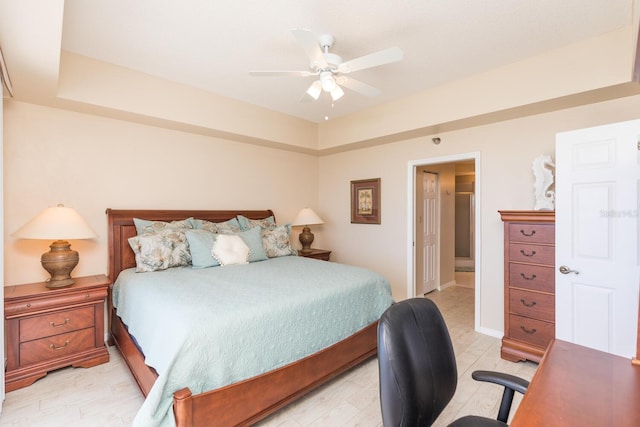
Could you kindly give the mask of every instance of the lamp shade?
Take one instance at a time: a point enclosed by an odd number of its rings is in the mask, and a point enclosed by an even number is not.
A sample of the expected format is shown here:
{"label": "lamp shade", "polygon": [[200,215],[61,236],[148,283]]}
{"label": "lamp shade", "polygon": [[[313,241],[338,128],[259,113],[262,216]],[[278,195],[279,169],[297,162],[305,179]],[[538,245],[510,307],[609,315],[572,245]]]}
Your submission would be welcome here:
{"label": "lamp shade", "polygon": [[292,224],[294,226],[314,225],[318,224],[322,224],[325,222],[310,208],[303,208],[297,215]]}
{"label": "lamp shade", "polygon": [[55,207],[49,207],[44,210],[34,218],[11,235],[14,237],[28,239],[63,240],[78,239],[88,239],[97,237],[96,233],[74,209],[59,205]]}

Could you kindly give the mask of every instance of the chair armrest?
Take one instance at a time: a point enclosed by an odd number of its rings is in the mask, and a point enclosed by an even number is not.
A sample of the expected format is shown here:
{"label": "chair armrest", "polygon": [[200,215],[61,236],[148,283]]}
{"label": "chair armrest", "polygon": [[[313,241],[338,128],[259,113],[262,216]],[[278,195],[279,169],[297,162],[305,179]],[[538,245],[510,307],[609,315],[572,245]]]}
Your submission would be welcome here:
{"label": "chair armrest", "polygon": [[479,370],[472,373],[472,377],[474,380],[494,383],[524,394],[529,386],[529,381],[519,377],[501,372]]}

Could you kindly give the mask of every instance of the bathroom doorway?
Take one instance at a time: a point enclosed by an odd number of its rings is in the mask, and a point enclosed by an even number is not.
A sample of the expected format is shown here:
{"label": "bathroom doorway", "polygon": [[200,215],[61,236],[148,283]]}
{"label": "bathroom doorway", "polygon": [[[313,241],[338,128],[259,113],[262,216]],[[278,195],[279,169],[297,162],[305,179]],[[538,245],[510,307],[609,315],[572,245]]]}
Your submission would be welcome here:
{"label": "bathroom doorway", "polygon": [[[476,329],[479,324],[479,309],[480,293],[478,256],[479,246],[478,214],[480,201],[479,188],[479,153],[463,154],[409,162],[409,181],[410,193],[408,213],[408,273],[407,297],[422,296],[422,283],[426,272],[437,280],[435,289],[441,290],[446,287],[456,285],[474,288],[475,302],[474,316]],[[423,183],[425,174],[437,174],[436,204],[434,221],[437,229],[437,241],[435,245],[435,269],[430,265],[424,266],[425,260],[434,260],[434,256],[425,256],[427,249],[424,237],[425,219],[425,208]]]}

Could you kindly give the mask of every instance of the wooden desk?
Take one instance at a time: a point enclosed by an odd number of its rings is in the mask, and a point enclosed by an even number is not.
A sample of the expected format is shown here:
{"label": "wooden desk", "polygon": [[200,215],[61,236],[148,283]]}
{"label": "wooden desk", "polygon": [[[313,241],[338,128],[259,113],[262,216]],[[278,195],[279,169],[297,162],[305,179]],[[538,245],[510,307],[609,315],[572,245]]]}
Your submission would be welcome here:
{"label": "wooden desk", "polygon": [[536,426],[553,427],[622,426],[635,427],[640,426],[640,366],[632,366],[632,360],[558,340],[551,342],[511,423],[511,427]]}

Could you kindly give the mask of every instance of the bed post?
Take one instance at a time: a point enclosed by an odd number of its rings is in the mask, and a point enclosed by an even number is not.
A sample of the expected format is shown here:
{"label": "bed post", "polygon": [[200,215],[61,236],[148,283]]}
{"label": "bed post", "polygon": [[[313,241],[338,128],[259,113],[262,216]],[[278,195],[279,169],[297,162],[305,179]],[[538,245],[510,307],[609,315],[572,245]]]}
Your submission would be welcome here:
{"label": "bed post", "polygon": [[174,392],[174,403],[173,407],[174,411],[174,415],[176,422],[176,427],[192,427],[193,423],[192,408],[192,394],[189,388],[184,388]]}

